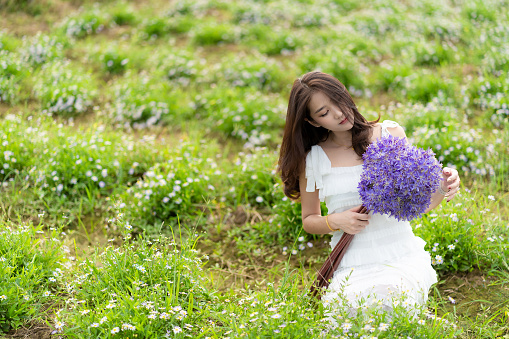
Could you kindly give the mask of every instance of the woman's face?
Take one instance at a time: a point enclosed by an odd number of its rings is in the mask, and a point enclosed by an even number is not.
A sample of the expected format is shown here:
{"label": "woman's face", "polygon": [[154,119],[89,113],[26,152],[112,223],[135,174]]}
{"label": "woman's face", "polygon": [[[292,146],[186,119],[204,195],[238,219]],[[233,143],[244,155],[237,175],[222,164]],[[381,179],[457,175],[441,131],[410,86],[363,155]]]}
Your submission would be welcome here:
{"label": "woman's face", "polygon": [[312,94],[308,107],[310,112],[310,116],[312,120],[308,120],[309,123],[316,127],[322,127],[332,131],[345,131],[350,130],[353,126],[353,118],[344,114],[336,105],[332,103],[328,96],[319,91]]}

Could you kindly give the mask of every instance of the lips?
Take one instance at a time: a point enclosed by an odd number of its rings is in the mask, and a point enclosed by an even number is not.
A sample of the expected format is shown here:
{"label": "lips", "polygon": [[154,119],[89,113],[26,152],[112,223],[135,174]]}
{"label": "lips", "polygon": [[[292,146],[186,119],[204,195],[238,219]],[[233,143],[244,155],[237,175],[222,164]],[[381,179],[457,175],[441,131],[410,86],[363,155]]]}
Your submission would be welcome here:
{"label": "lips", "polygon": [[342,124],[343,124],[347,122],[348,121],[346,117],[345,118],[344,120],[339,123]]}

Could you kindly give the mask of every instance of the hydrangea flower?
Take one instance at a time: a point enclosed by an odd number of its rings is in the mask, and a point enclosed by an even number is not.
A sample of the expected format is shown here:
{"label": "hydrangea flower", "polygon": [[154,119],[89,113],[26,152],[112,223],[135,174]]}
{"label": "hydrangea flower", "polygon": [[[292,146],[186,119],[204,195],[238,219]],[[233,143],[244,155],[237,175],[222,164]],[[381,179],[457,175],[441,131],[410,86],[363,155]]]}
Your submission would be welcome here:
{"label": "hydrangea flower", "polygon": [[369,146],[363,156],[364,163],[360,181],[358,187],[360,196],[364,206],[375,213],[387,214],[399,220],[411,220],[420,216],[430,204],[432,193],[438,189],[442,176],[441,164],[436,160],[435,155],[431,149],[425,151],[407,143],[404,138],[400,138],[390,135],[380,138]]}

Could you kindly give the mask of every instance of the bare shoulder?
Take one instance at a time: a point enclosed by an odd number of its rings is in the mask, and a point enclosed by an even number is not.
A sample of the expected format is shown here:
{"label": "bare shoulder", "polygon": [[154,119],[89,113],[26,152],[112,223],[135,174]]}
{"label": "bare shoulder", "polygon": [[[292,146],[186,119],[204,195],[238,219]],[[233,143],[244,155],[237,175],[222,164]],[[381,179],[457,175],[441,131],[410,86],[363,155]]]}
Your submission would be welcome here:
{"label": "bare shoulder", "polygon": [[387,127],[387,131],[392,135],[397,137],[401,137],[406,138],[406,135],[404,130],[402,126],[400,125],[393,127]]}

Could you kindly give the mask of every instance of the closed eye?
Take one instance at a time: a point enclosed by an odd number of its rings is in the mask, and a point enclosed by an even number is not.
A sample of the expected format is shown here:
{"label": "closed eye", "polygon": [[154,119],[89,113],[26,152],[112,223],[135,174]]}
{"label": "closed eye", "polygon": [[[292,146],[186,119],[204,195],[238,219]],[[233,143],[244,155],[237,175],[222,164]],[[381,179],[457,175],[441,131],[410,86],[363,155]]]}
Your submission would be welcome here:
{"label": "closed eye", "polygon": [[320,115],[320,117],[323,117],[327,115],[329,111],[328,109],[324,114]]}

